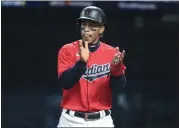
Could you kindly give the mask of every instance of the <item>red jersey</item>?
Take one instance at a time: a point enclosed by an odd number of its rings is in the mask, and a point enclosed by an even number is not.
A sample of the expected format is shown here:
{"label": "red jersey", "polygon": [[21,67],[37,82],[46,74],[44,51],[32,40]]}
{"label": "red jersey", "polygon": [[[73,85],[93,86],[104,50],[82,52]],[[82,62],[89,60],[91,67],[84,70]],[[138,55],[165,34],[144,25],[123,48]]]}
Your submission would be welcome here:
{"label": "red jersey", "polygon": [[[93,112],[103,110],[107,110],[111,109],[112,105],[112,97],[110,85],[110,64],[116,52],[115,48],[104,43],[100,42],[100,46],[99,47],[96,51],[92,52],[90,52],[90,55],[88,61],[86,65],[87,68],[83,75],[82,75],[80,79],[72,88],[67,90],[63,89],[62,92],[63,98],[61,104],[62,107],[67,109],[76,111]],[[74,66],[76,62],[80,59],[78,45],[79,41],[75,41],[75,42],[70,43],[63,46],[60,50],[58,56],[58,74],[61,74],[68,69]],[[122,63],[121,66],[119,73],[118,71],[118,75],[123,74],[124,74],[125,68],[125,67]]]}

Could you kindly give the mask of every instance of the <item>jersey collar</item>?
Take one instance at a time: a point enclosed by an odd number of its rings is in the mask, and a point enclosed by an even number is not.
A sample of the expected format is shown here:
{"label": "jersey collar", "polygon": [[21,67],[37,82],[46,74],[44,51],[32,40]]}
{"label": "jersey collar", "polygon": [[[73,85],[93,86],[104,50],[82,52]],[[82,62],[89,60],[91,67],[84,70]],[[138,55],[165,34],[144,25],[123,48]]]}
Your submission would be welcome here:
{"label": "jersey collar", "polygon": [[100,46],[100,42],[99,40],[96,44],[92,44],[88,45],[89,51],[92,52],[96,51],[99,47]]}

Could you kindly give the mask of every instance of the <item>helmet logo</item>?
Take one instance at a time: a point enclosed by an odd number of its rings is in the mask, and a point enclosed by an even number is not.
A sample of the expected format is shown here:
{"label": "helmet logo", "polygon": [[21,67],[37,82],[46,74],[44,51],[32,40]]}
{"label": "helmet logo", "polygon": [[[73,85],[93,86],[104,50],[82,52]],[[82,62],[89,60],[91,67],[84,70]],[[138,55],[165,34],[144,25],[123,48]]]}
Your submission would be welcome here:
{"label": "helmet logo", "polygon": [[94,10],[90,12],[89,15],[94,18],[97,17],[97,11],[94,11]]}

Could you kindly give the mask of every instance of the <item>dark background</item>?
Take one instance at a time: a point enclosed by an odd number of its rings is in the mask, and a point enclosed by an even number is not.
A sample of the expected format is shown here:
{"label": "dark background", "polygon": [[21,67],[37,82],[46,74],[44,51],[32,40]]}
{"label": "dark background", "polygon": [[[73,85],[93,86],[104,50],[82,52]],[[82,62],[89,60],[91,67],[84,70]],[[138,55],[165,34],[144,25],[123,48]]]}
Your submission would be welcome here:
{"label": "dark background", "polygon": [[[33,3],[29,4],[39,6],[11,7],[2,7],[2,66],[2,128],[9,128],[13,127],[18,128],[55,128],[58,122],[60,115],[60,109],[59,104],[61,97],[61,88],[57,80],[57,55],[60,48],[65,44],[80,39],[76,29],[76,21],[83,7],[76,8],[70,7],[49,7],[45,1],[42,5]],[[167,14],[170,15],[179,15],[179,10],[175,7],[179,4],[171,5],[161,5],[161,8],[156,10],[145,10],[131,9],[133,10],[114,8],[116,2],[96,2],[94,5],[101,7],[106,12],[108,24],[108,30],[106,31],[102,40],[113,46],[120,46],[120,48],[126,50],[126,54],[125,63],[127,67],[127,83],[126,87],[123,91],[116,88],[113,92],[113,117],[116,127],[125,128],[172,128],[177,127],[177,84],[177,51],[179,39],[179,21],[172,21],[166,22],[162,21],[162,17]]]}

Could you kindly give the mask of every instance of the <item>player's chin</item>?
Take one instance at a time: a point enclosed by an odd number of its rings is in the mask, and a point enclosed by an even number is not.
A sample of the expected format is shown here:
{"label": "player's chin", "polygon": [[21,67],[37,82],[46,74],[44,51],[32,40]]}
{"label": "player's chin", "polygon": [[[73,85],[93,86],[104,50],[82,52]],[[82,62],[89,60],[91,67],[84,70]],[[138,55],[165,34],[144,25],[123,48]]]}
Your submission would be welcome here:
{"label": "player's chin", "polygon": [[88,44],[93,44],[94,43],[94,39],[93,38],[89,38],[88,40]]}
{"label": "player's chin", "polygon": [[88,44],[93,44],[93,42],[94,41],[90,40],[89,39]]}

